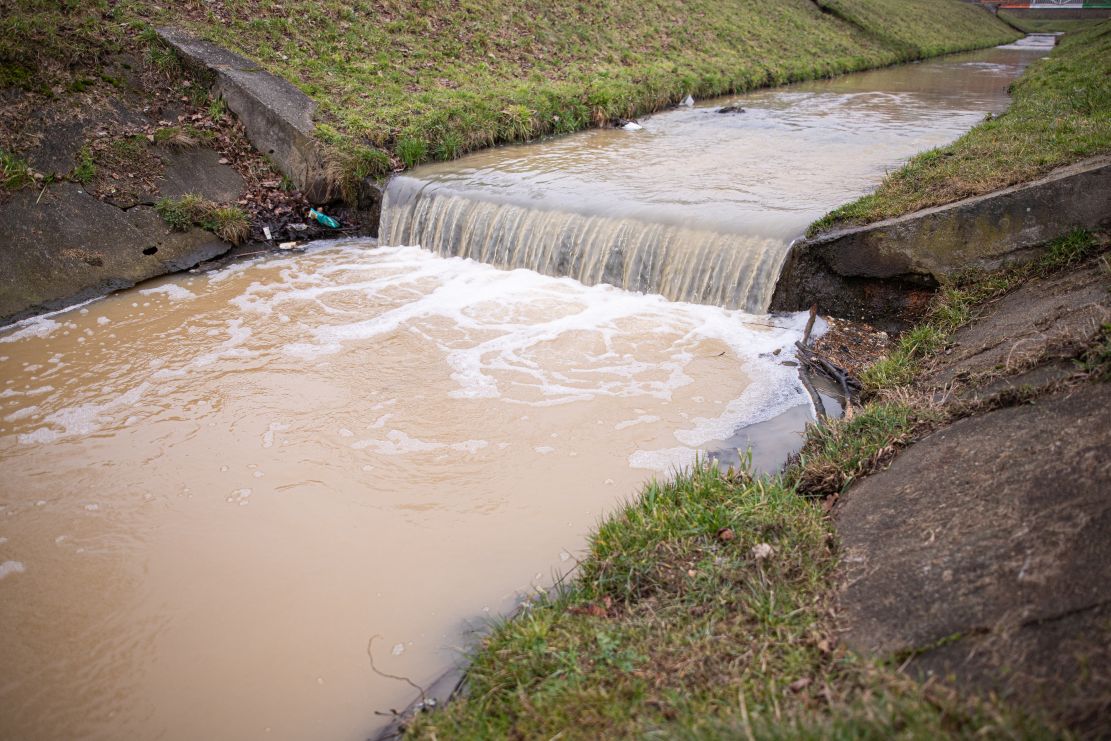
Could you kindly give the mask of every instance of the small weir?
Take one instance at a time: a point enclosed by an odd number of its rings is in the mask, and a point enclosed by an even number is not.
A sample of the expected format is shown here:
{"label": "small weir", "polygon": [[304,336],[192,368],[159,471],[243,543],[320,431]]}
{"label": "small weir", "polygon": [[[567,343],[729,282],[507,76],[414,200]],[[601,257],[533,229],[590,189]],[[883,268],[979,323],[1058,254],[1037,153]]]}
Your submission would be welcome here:
{"label": "small weir", "polygon": [[[0,330],[0,629],[2,738],[367,739],[388,723],[381,713],[414,701],[413,686],[371,670],[368,641],[379,671],[427,686],[458,662],[473,633],[572,567],[594,525],[644,483],[702,455],[755,445],[757,466],[776,468],[812,413],[792,358],[806,315],[752,316],[764,309],[789,242],[821,212],[876,185],[885,170],[917,150],[946,142],[1007,103],[1005,87],[1039,51],[1006,48],[751,95],[656,116],[639,131],[596,130],[532,146],[500,148],[396,178],[386,196],[382,242],[322,243],[295,254],[255,258],[214,272],[173,276]],[[724,104],[740,104],[745,113],[717,113]]]}
{"label": "small weir", "polygon": [[381,234],[386,245],[418,245],[441,254],[466,257],[503,268],[525,268],[554,276],[570,276],[588,285],[605,283],[674,300],[716,305],[759,313],[767,309],[791,239],[800,236],[809,223],[836,206],[873,189],[884,173],[915,153],[950,142],[990,113],[1001,113],[1008,105],[1007,87],[1023,68],[1052,45],[1052,37],[1038,37],[1010,46],[709,102],[647,118],[642,128],[589,131],[536,145],[513,146],[482,152],[451,163],[428,166],[391,181],[384,200]]}

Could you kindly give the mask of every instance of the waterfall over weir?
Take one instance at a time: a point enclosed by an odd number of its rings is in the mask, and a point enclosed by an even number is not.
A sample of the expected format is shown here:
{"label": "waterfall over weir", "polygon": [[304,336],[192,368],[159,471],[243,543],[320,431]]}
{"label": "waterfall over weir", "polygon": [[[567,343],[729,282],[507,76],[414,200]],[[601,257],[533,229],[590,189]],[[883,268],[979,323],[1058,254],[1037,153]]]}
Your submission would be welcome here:
{"label": "waterfall over weir", "polygon": [[1051,47],[1010,46],[747,94],[670,111],[642,120],[640,130],[598,129],[529,144],[482,150],[455,161],[425,165],[390,182],[385,195],[380,232],[383,245],[421,247],[444,256],[466,257],[502,268],[525,268],[551,276],[569,276],[589,285],[605,283],[674,300],[761,312],[767,309],[791,241],[823,214],[874,189],[886,174],[915,153],[951,142],[990,113],[1002,113],[1009,103],[1008,86],[1030,62]]}
{"label": "waterfall over weir", "polygon": [[506,269],[525,268],[550,276],[569,276],[587,285],[604,283],[639,292],[658,293],[671,300],[714,305],[760,313],[768,306],[789,245],[780,239],[699,229],[668,223],[532,207],[454,192],[443,184],[398,176],[390,184],[383,203],[381,237],[386,245],[418,245],[444,256],[461,256]]}

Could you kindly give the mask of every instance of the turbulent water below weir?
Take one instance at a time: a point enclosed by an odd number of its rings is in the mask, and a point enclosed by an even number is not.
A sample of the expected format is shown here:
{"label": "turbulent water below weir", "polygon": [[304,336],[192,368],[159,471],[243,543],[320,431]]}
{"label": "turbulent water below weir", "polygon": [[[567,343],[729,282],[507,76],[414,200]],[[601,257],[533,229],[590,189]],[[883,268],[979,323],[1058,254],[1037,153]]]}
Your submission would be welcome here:
{"label": "turbulent water below weir", "polygon": [[417,695],[407,684],[374,675],[365,651],[373,635],[378,669],[426,684],[458,660],[469,629],[511,609],[519,595],[550,586],[553,572],[570,568],[593,524],[650,476],[683,463],[740,427],[806,404],[789,359],[803,317],[766,318],[489,266],[419,250],[354,245],[317,247],[307,254],[234,266],[214,274],[167,279],[0,332],[0,455],[4,469],[0,508],[0,705],[0,738],[363,739],[384,721],[373,712],[403,707]]}
{"label": "turbulent water below weir", "polygon": [[[790,241],[825,212],[873,189],[885,173],[915,153],[950,142],[991,113],[999,113],[1008,106],[1007,88],[1025,66],[1052,47],[1053,36],[1036,36],[1005,47],[711,101],[645,119],[641,130],[594,130],[532,145],[513,146],[484,151],[450,163],[423,167],[391,181],[385,197],[381,235],[385,244],[419,244],[440,254],[464,256],[502,267],[525,267],[548,275],[571,276],[588,285],[605,283],[678,300],[759,311],[767,308]],[[741,106],[744,113],[718,113],[722,106]]]}

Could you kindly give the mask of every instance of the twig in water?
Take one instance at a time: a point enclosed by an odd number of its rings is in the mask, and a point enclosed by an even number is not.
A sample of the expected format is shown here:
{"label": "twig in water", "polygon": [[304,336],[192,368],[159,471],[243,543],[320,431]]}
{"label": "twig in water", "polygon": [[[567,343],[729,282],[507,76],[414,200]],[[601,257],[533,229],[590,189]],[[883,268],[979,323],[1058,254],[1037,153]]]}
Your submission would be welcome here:
{"label": "twig in water", "polygon": [[420,703],[426,703],[426,694],[424,689],[407,677],[394,675],[383,672],[376,667],[373,654],[373,641],[383,636],[376,634],[369,639],[368,643],[367,652],[372,670],[376,674],[384,678],[405,682],[418,691],[420,695]]}
{"label": "twig in water", "polygon": [[802,341],[803,345],[808,347],[811,333],[816,320],[817,308],[817,304],[815,303],[810,307],[808,320],[806,324]]}
{"label": "twig in water", "polygon": [[808,370],[812,362],[808,346],[812,330],[816,319],[817,309],[817,304],[812,304],[802,341],[794,343],[800,351],[800,361],[799,378],[812,400],[818,422],[823,423],[828,417],[819,393],[813,385]]}

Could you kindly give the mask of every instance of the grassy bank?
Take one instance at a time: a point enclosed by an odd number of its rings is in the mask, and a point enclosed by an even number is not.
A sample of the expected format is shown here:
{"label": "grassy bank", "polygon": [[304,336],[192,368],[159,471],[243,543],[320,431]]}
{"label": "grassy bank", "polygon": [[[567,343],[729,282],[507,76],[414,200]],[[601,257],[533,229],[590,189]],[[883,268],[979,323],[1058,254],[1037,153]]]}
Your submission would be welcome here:
{"label": "grassy bank", "polygon": [[499,624],[472,659],[466,696],[437,712],[419,716],[408,733],[416,738],[598,738],[651,736],[717,738],[843,738],[1025,736],[1037,725],[998,706],[969,699],[939,685],[920,686],[898,672],[899,656],[886,663],[869,662],[837,645],[832,595],[839,553],[824,509],[795,488],[805,480],[815,495],[843,484],[825,470],[835,466],[845,476],[844,459],[863,469],[884,462],[885,453],[916,424],[912,410],[896,404],[871,405],[851,421],[838,423],[808,444],[803,463],[784,476],[759,478],[705,467],[647,487],[639,498],[600,526],[577,578],[551,599],[540,601],[514,620]]}
{"label": "grassy bank", "polygon": [[[889,64],[931,54],[992,45],[1014,39],[1016,32],[981,10],[955,0],[791,0],[773,2],[697,0],[618,0],[606,3],[582,3],[575,0],[470,0],[461,3],[313,0],[230,0],[216,4],[193,0],[174,0],[154,5],[131,0],[51,3],[44,0],[8,0],[0,26],[0,58],[6,82],[48,92],[37,71],[45,65],[60,68],[105,56],[149,25],[178,25],[232,48],[294,82],[318,103],[318,136],[330,145],[341,170],[373,175],[430,159],[449,159],[479,147],[571,131],[661,109],[688,94],[705,97]],[[91,74],[85,84],[98,86],[101,77]]]}
{"label": "grassy bank", "polygon": [[919,154],[899,170],[889,175],[874,193],[839,208],[811,226],[810,234],[829,228],[871,222],[954,201],[1037,178],[1050,170],[1091,156],[1111,152],[1111,21],[1105,21],[1084,31],[1066,36],[1048,58],[1036,62],[1013,87],[1013,104],[1007,112],[981,124],[950,145]]}
{"label": "grassy bank", "polygon": [[[801,453],[781,476],[759,476],[704,467],[646,486],[639,497],[601,524],[575,577],[553,594],[496,627],[472,656],[466,694],[437,712],[417,716],[408,734],[417,738],[574,738],[578,737],[825,738],[1050,737],[1055,731],[1017,709],[947,689],[943,683],[916,684],[898,669],[914,650],[875,663],[838,646],[834,596],[841,553],[824,505],[858,479],[884,467],[904,446],[969,408],[944,408],[913,389],[925,366],[987,302],[1023,284],[1081,264],[1107,249],[1107,237],[1075,232],[1048,245],[1040,260],[1000,272],[969,275],[938,293],[922,323],[904,335],[888,357],[872,365],[863,378],[870,399],[852,418],[809,430]],[[1111,325],[1105,327],[1100,341],[1080,357],[1078,368],[1094,381],[1111,377]]]}

